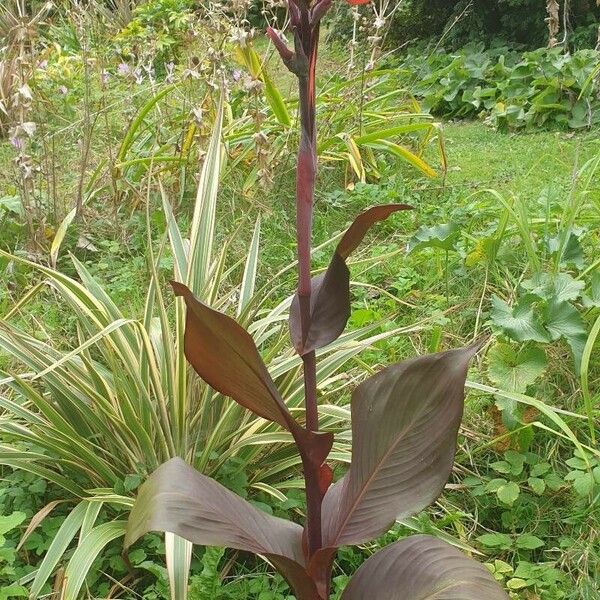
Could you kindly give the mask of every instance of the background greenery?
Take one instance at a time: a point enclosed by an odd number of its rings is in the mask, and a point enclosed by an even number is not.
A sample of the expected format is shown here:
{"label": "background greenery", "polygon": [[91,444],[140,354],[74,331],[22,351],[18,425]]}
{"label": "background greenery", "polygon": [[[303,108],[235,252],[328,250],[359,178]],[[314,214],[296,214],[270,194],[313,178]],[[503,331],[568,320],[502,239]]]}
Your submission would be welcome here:
{"label": "background greenery", "polygon": [[[5,45],[0,56],[0,273],[0,598],[70,593],[87,598],[167,598],[169,583],[162,537],[150,534],[122,558],[121,535],[135,489],[161,460],[179,454],[264,510],[294,518],[304,512],[297,465],[291,458],[288,435],[252,418],[190,376],[180,351],[181,320],[166,283],[193,264],[200,294],[250,328],[289,405],[296,407],[302,394],[298,366],[289,347],[285,319],[294,283],[294,154],[297,141],[295,88],[258,30],[250,40],[245,2],[211,6],[181,0],[109,1],[87,5],[27,3],[26,15],[14,19],[19,4],[9,3],[0,18]],[[404,201],[416,208],[379,227],[352,262],[353,308],[349,333],[322,356],[319,387],[323,426],[337,432],[334,467],[341,473],[349,451],[347,403],[354,385],[381,365],[460,344],[483,333],[491,337],[469,377],[467,405],[453,477],[441,499],[420,517],[399,524],[373,546],[339,552],[333,587],[338,596],[350,575],[376,548],[416,531],[442,536],[486,563],[515,599],[595,599],[600,593],[600,455],[598,448],[600,289],[600,144],[598,140],[598,52],[593,49],[599,16],[593,2],[572,2],[567,49],[546,50],[543,2],[475,2],[451,28],[466,3],[403,2],[382,42],[373,41],[373,14],[362,8],[354,46],[352,20],[341,8],[325,30],[319,82],[320,167],[315,228],[315,269],[326,268],[332,242],[360,210],[377,203]],[[189,598],[291,599],[287,585],[264,564],[221,549],[193,548]],[[267,4],[249,13],[254,25],[282,18],[281,8]],[[220,85],[228,90],[220,113]],[[184,251],[186,238],[193,240],[191,254]]]}

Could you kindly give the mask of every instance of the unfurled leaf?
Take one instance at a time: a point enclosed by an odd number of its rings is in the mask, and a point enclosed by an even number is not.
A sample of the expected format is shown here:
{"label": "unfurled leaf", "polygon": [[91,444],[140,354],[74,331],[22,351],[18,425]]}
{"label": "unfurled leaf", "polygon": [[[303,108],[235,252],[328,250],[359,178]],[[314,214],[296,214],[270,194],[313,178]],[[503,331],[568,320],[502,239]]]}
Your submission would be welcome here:
{"label": "unfurled leaf", "polygon": [[530,585],[528,582],[522,579],[518,578],[512,578],[507,581],[506,586],[507,586],[509,590],[515,590],[522,589]]}
{"label": "unfurled leaf", "polygon": [[172,532],[196,544],[228,547],[260,554],[280,554],[294,560],[303,560],[301,548],[301,527],[291,522],[271,516],[262,512],[215,481],[201,474],[179,458],[174,458],[157,469],[142,486],[130,515],[124,545],[128,547],[147,532],[154,531]]}
{"label": "unfurled leaf", "polygon": [[584,306],[589,307],[600,307],[600,271],[595,271],[592,275],[591,279],[591,283],[590,287],[589,294],[585,294],[583,298],[583,302]]}
{"label": "unfurled leaf", "polygon": [[494,548],[509,549],[512,545],[512,540],[508,535],[499,533],[492,533],[488,534],[484,534],[478,537],[477,539],[482,545],[487,547]]}
{"label": "unfurled leaf", "polygon": [[388,546],[367,560],[357,571],[341,596],[341,600],[364,600],[369,598],[378,600],[509,600],[507,596],[484,566],[462,554],[459,550],[436,538],[424,535],[417,535]]}
{"label": "unfurled leaf", "polygon": [[295,349],[301,355],[326,346],[337,339],[343,331],[350,315],[350,274],[345,261],[348,257],[359,245],[368,231],[376,222],[385,220],[393,213],[402,210],[409,210],[411,206],[400,204],[391,204],[372,207],[359,215],[344,235],[338,245],[326,272],[312,279],[310,309],[310,325],[305,341],[302,337],[300,301],[297,293],[291,305],[289,323],[291,339]]}
{"label": "unfurled leaf", "polygon": [[288,428],[291,417],[284,404],[250,335],[233,319],[199,302],[187,287],[177,282],[171,282],[177,296],[182,296],[187,306],[187,314],[184,343],[186,357],[200,377],[216,390],[230,397],[258,415]]}
{"label": "unfurled leaf", "polygon": [[528,484],[534,493],[538,495],[542,495],[546,488],[546,484],[543,479],[535,477],[528,477]]}
{"label": "unfurled leaf", "polygon": [[186,357],[199,376],[216,390],[226,395],[261,417],[278,423],[292,432],[302,455],[318,465],[322,464],[330,451],[333,440],[333,434],[306,431],[293,419],[273,382],[250,334],[233,319],[224,314],[214,310],[198,301],[187,287],[181,283],[171,282],[176,294],[185,300],[187,308],[184,342]]}
{"label": "unfurled leaf", "polygon": [[130,515],[124,545],[128,547],[147,532],[156,531],[171,532],[195,544],[227,547],[259,554],[278,554],[303,563],[303,556],[301,546],[302,528],[294,523],[268,515],[259,510],[212,479],[201,474],[179,458],[174,458],[160,466],[142,486]]}
{"label": "unfurled leaf", "polygon": [[545,300],[553,299],[559,302],[575,300],[580,296],[585,286],[583,281],[575,279],[567,273],[560,273],[554,277],[544,273],[522,283],[522,286],[530,292]]}
{"label": "unfurled leaf", "polygon": [[387,368],[361,384],[354,392],[352,398],[352,461],[348,473],[326,493],[323,505],[323,539],[325,548],[364,543],[383,533],[398,518],[407,518],[431,504],[440,494],[451,472],[459,424],[462,416],[464,400],[464,387],[469,362],[478,346],[471,347],[415,358]]}
{"label": "unfurled leaf", "polygon": [[488,353],[488,376],[493,383],[503,390],[511,392],[524,393],[527,387],[532,384],[543,374],[547,365],[546,356],[543,350],[536,346],[525,346],[516,351],[510,344],[496,343]]}
{"label": "unfurled leaf", "polygon": [[545,326],[552,340],[557,340],[563,338],[567,341],[571,348],[575,363],[577,373],[578,373],[585,344],[587,340],[587,331],[585,325],[581,316],[575,307],[568,302],[560,302],[553,300],[548,303],[544,312],[545,322]]}
{"label": "unfurled leaf", "polygon": [[[506,484],[507,480],[503,478],[494,478],[488,482],[485,486],[485,491],[495,493],[498,489]],[[493,468],[495,466],[489,465]]]}
{"label": "unfurled leaf", "polygon": [[[129,518],[125,541],[126,548],[146,533],[152,531],[171,532],[195,544],[228,547],[261,555],[273,562],[298,593],[299,600],[318,600],[315,588],[304,568],[304,557],[302,549],[302,528],[295,523],[269,515],[259,510],[212,479],[201,474],[179,458],[174,458],[158,468],[142,486]],[[307,593],[312,589],[314,594]]]}
{"label": "unfurled leaf", "polygon": [[350,316],[350,292],[349,288],[350,278],[349,270],[343,258],[336,252],[326,272],[312,279],[311,307],[310,314],[310,325],[306,341],[303,344],[301,327],[300,304],[298,294],[294,297],[290,311],[290,331],[294,348],[301,354],[323,347],[336,340],[342,333]]}
{"label": "unfurled leaf", "polygon": [[[576,477],[573,478],[573,486],[579,496],[588,496],[592,491],[594,487],[594,474],[587,472],[578,472]],[[568,474],[566,478],[568,478]]]}
{"label": "unfurled leaf", "polygon": [[495,295],[492,296],[492,305],[491,318],[494,325],[501,328],[506,335],[512,339],[520,342],[527,341],[550,342],[550,337],[542,323],[534,305],[539,299],[531,293],[520,298],[518,302],[512,307]]}
{"label": "unfurled leaf", "polygon": [[504,454],[506,461],[511,465],[511,473],[516,476],[520,475],[522,473],[525,461],[525,456],[522,454],[513,450],[509,450]]}
{"label": "unfurled leaf", "polygon": [[578,228],[569,233],[569,235],[561,251],[562,236],[558,235],[548,239],[548,247],[551,253],[555,256],[560,250],[559,264],[564,266],[573,265],[579,269],[583,269],[585,262],[583,248],[579,239],[584,230]]}

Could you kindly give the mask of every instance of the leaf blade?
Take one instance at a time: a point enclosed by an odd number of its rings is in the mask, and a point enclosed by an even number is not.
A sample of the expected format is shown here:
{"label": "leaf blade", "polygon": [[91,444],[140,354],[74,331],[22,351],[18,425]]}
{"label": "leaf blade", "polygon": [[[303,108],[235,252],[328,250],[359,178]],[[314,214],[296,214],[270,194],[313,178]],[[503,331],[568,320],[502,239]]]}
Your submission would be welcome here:
{"label": "leaf blade", "polygon": [[464,401],[464,388],[469,362],[479,346],[473,346],[420,357],[389,367],[361,384],[352,395],[352,428],[353,446],[351,467],[345,476],[327,491],[323,504],[323,527],[324,547],[330,547],[363,543],[386,531],[394,520],[408,517],[426,507],[439,496],[447,480],[453,464],[457,433],[462,416]]}
{"label": "leaf blade", "polygon": [[443,600],[507,600],[508,596],[498,585],[484,566],[473,560],[468,558],[455,548],[431,536],[417,535],[390,545],[367,560],[358,570],[341,596],[341,600],[361,600],[370,597],[380,600]]}
{"label": "leaf blade", "polygon": [[291,417],[283,403],[250,335],[233,319],[205,305],[196,299],[189,288],[180,283],[170,282],[176,295],[182,297],[187,307],[187,314],[184,341],[186,357],[200,377],[216,390],[232,398],[243,406],[260,416],[288,428]]}
{"label": "leaf blade", "polygon": [[345,233],[340,241],[325,273],[311,279],[310,324],[305,341],[302,336],[299,294],[294,296],[290,309],[289,324],[290,334],[294,348],[301,355],[324,347],[336,340],[344,331],[351,312],[350,299],[350,273],[345,260],[360,244],[371,227],[377,222],[387,219],[391,214],[403,210],[409,210],[413,207],[402,204],[390,204],[371,207],[358,216]]}
{"label": "leaf blade", "polygon": [[124,544],[127,548],[148,531],[167,531],[196,544],[228,547],[265,556],[282,557],[303,567],[304,559],[302,548],[302,528],[294,523],[262,512],[215,481],[201,474],[179,458],[174,458],[158,468],[142,486],[130,515]]}

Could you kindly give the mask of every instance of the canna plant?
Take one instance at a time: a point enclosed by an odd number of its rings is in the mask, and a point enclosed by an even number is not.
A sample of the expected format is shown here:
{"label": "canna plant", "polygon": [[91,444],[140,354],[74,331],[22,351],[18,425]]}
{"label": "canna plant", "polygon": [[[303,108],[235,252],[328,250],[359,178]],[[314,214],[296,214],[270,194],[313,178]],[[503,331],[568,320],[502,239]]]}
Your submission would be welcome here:
{"label": "canna plant", "polygon": [[[199,301],[186,285],[172,281],[173,291],[186,305],[184,348],[186,359],[205,382],[256,415],[283,427],[293,438],[301,460],[306,494],[306,526],[265,514],[212,479],[195,470],[179,457],[160,465],[141,488],[129,518],[124,546],[128,547],[148,531],[166,531],[196,544],[222,546],[255,553],[265,558],[286,578],[298,600],[329,600],[333,561],[340,546],[365,543],[384,533],[397,518],[406,518],[424,509],[439,496],[451,472],[464,402],[464,389],[469,363],[479,344],[411,359],[388,367],[356,387],[351,399],[352,457],[348,472],[336,483],[327,459],[333,444],[333,433],[320,430],[316,388],[317,372],[316,351],[334,342],[342,333],[350,316],[349,269],[345,261],[375,223],[410,207],[401,203],[373,207],[359,215],[342,237],[324,274],[311,278],[311,238],[316,172],[315,74],[320,22],[333,0],[288,0],[294,43],[293,52],[272,28],[267,31],[286,65],[299,81],[301,135],[297,167],[297,224],[298,286],[289,314],[290,338],[303,366],[305,419],[301,422],[288,409],[250,335],[237,321]],[[390,545],[364,563],[341,596],[342,600],[362,600],[368,596],[383,600],[498,600],[508,598],[485,568],[436,537],[417,535]],[[347,0],[352,4],[365,4],[365,0]]]}

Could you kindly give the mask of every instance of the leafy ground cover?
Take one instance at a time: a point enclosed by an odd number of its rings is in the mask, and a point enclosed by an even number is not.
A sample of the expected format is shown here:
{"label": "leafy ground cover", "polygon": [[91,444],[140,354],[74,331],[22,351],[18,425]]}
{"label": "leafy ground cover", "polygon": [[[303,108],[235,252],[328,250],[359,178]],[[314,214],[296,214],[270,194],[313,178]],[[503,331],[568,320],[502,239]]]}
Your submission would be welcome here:
{"label": "leafy ground cover", "polygon": [[[484,562],[515,598],[545,600],[598,597],[600,467],[597,446],[599,360],[597,348],[599,304],[600,146],[595,132],[535,128],[525,133],[502,133],[474,120],[444,123],[442,140],[448,167],[445,177],[440,171],[440,146],[435,136],[401,132],[392,139],[439,173],[431,179],[422,164],[364,141],[357,152],[333,120],[324,139],[334,140],[317,182],[316,268],[326,268],[334,235],[348,227],[350,215],[377,203],[407,202],[416,208],[381,225],[350,262],[353,284],[352,336],[319,381],[319,396],[330,428],[345,432],[351,388],[383,364],[490,335],[481,359],[471,370],[466,415],[453,477],[437,505],[360,550],[343,550],[334,569],[334,589],[337,598],[352,573],[377,548],[416,531],[449,539]],[[16,340],[30,350],[53,348],[46,359],[63,356],[95,332],[93,296],[106,310],[108,324],[146,315],[149,287],[161,323],[148,324],[152,344],[160,349],[160,337],[176,320],[165,283],[181,258],[164,239],[169,224],[161,191],[152,173],[153,156],[169,157],[159,168],[167,198],[176,206],[179,229],[190,231],[197,180],[194,161],[207,150],[214,108],[205,87],[189,83],[159,98],[164,80],[136,82],[136,75],[111,62],[106,92],[100,93],[101,77],[91,86],[94,108],[117,105],[92,139],[86,183],[107,154],[129,148],[115,164],[121,169],[89,187],[83,218],[72,221],[56,257],[57,271],[89,286],[86,296],[78,288],[69,297],[59,285],[33,293],[43,277],[28,260],[46,265],[61,222],[77,193],[78,132],[61,126],[59,104],[72,122],[84,123],[85,69],[79,59],[60,55],[49,62],[69,86],[66,95],[50,75],[39,83],[48,101],[40,104],[40,130],[56,134],[53,150],[44,134],[30,142],[33,157],[52,157],[38,181],[43,216],[38,247],[32,250],[20,206],[20,189],[12,162],[18,149],[7,139],[0,146],[1,248],[22,260],[1,258],[2,372],[26,372],[22,364],[33,358],[14,352]],[[65,566],[69,576],[83,564],[90,573],[82,592],[90,597],[168,598],[164,541],[150,534],[123,561],[120,524],[127,516],[131,499],[150,467],[141,436],[133,443],[92,427],[74,459],[46,430],[73,433],[48,407],[36,438],[22,438],[41,389],[60,403],[69,390],[48,379],[31,388],[3,385],[0,450],[3,462],[23,467],[12,451],[27,449],[30,455],[62,456],[61,472],[97,500],[76,505],[77,489],[67,494],[46,470],[32,473],[4,466],[0,483],[0,597],[27,596],[44,556],[48,578],[39,593],[62,589]],[[211,290],[213,301],[263,335],[262,354],[279,373],[292,401],[298,394],[297,372],[287,360],[288,341],[277,310],[293,290],[293,272],[284,270],[294,261],[293,173],[284,160],[274,160],[272,172],[252,172],[257,157],[279,156],[276,145],[265,155],[254,137],[256,121],[269,123],[271,144],[289,135],[274,90],[255,93],[238,87],[232,91],[229,136],[233,136],[217,198],[213,257],[226,248]],[[192,462],[265,511],[293,517],[303,512],[294,465],[280,431],[258,429],[260,443],[279,444],[275,463],[261,464],[260,444],[235,447],[238,412],[227,417],[222,399],[204,395],[210,406],[201,416],[205,423],[225,424],[211,440],[181,436]],[[292,600],[285,582],[259,562],[221,549],[193,549],[190,598]],[[106,388],[105,398],[136,400],[136,374],[147,368],[135,335],[126,338],[128,362],[111,361],[111,352],[123,352],[113,331],[107,345],[92,343],[84,360],[101,362],[106,370],[85,390]],[[339,53],[331,53],[321,85],[329,88],[332,108],[360,93],[361,77],[346,89],[331,74],[340,63]],[[278,289],[245,312],[242,299],[277,280]],[[401,107],[418,126],[429,127],[434,121],[403,97]],[[111,445],[93,453],[96,434],[114,443],[117,460],[101,462]],[[78,549],[91,529],[103,541],[96,554]],[[247,257],[257,253],[262,261],[253,286],[249,286]],[[18,547],[33,516],[46,505],[50,512]],[[340,474],[349,452],[343,433],[336,454]],[[197,105],[210,117],[190,125],[190,107]],[[196,140],[187,161],[177,162],[186,139]],[[81,365],[69,358],[65,364],[82,380]],[[161,376],[174,385],[168,369],[152,383],[158,390]],[[28,338],[7,335],[8,327],[28,333]],[[397,105],[382,101],[376,109],[391,112]],[[69,423],[77,423],[77,411],[62,414]],[[343,359],[350,368],[342,374],[334,366]],[[245,115],[245,102],[257,107],[256,114]],[[358,119],[355,101],[345,118]],[[392,72],[378,93],[387,95]],[[294,115],[293,98],[285,108]],[[372,337],[363,350],[359,340]]]}
{"label": "leafy ground cover", "polygon": [[412,92],[423,100],[423,105],[437,114],[447,117],[470,117],[479,115],[488,123],[500,129],[523,128],[555,123],[575,130],[597,125],[600,118],[598,98],[594,90],[598,67],[598,50],[584,49],[567,55],[560,49],[543,49],[522,53],[503,47],[486,50],[474,44],[452,53],[441,51],[410,55],[400,63],[400,81],[407,81]]}

